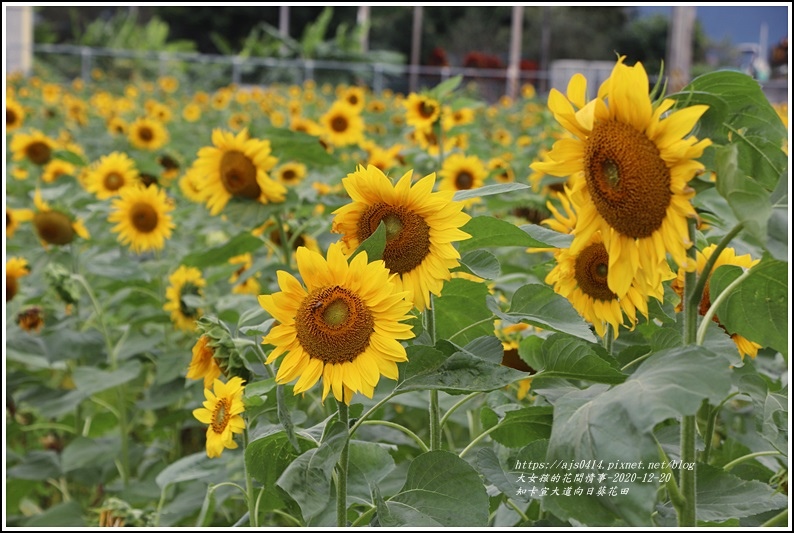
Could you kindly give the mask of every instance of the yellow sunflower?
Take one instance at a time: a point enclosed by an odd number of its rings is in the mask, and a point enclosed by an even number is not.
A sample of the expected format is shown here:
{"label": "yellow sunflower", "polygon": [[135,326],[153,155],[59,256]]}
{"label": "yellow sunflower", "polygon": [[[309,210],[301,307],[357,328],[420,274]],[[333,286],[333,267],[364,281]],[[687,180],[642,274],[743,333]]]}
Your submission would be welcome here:
{"label": "yellow sunflower", "polygon": [[196,328],[196,321],[203,313],[202,309],[195,308],[185,301],[184,296],[203,296],[202,288],[207,284],[198,268],[181,265],[169,278],[170,285],[165,292],[167,301],[162,309],[169,312],[173,323],[180,329],[193,332]]}
{"label": "yellow sunflower", "polygon": [[488,170],[497,182],[503,183],[507,183],[515,181],[515,173],[511,165],[506,159],[499,157],[491,159],[488,163]]}
{"label": "yellow sunflower", "polygon": [[92,193],[99,199],[104,200],[116,196],[126,187],[140,183],[140,176],[135,161],[124,152],[113,152],[100,158],[92,167],[87,174],[85,184],[86,190]]}
{"label": "yellow sunflower", "polygon": [[26,160],[38,166],[43,166],[50,162],[52,158],[52,154],[58,147],[58,142],[38,130],[31,130],[29,134],[21,132],[14,134],[11,140],[10,148],[13,154],[13,161],[19,161]]}
{"label": "yellow sunflower", "polygon": [[6,207],[6,234],[7,238],[11,238],[18,228],[20,223],[32,220],[34,216],[34,212],[29,209],[15,209]]}
{"label": "yellow sunflower", "polygon": [[188,122],[197,122],[201,117],[202,113],[200,105],[192,102],[185,105],[182,111],[182,118]]}
{"label": "yellow sunflower", "polygon": [[308,118],[295,116],[291,118],[290,122],[289,129],[293,131],[302,132],[319,138],[323,132],[323,127],[316,122]]}
{"label": "yellow sunflower", "polygon": [[429,130],[438,121],[441,114],[441,106],[438,101],[428,96],[416,93],[410,93],[407,99],[402,102],[406,112],[405,119],[407,124],[418,130]]}
{"label": "yellow sunflower", "polygon": [[227,384],[216,378],[212,391],[208,388],[204,389],[205,400],[202,408],[198,408],[193,411],[193,416],[200,422],[208,425],[206,436],[206,450],[209,458],[220,457],[224,449],[234,449],[238,447],[237,443],[233,440],[234,434],[242,433],[246,425],[241,415],[245,409],[243,402],[244,385],[241,377],[232,377]]}
{"label": "yellow sunflower", "polygon": [[474,122],[475,115],[474,110],[468,107],[464,107],[453,111],[449,106],[445,106],[442,115],[442,128],[446,131],[458,126],[463,126]]}
{"label": "yellow sunflower", "polygon": [[169,134],[162,122],[149,118],[138,118],[129,125],[128,130],[128,140],[136,148],[152,151],[162,148],[169,141]]}
{"label": "yellow sunflower", "polygon": [[91,237],[80,218],[74,218],[60,210],[52,209],[42,198],[40,189],[36,189],[34,196],[34,203],[37,210],[33,216],[33,223],[39,238],[44,246],[49,245],[63,245],[71,243],[77,235],[85,240]]}
{"label": "yellow sunflower", "polygon": [[579,74],[573,76],[568,86],[567,98],[552,88],[548,105],[555,117],[575,138],[562,138],[554,144],[547,163],[537,162],[531,165],[532,169],[557,176],[571,176],[574,201],[580,208],[571,253],[577,254],[589,245],[591,235],[600,230],[609,256],[608,288],[616,293],[626,293],[638,269],[653,270],[669,252],[679,266],[687,266],[686,250],[693,244],[689,241],[686,219],[696,213],[690,201],[695,193],[687,184],[704,166],[696,160],[711,143],[708,139],[700,140],[688,135],[708,106],[697,105],[669,113],[675,101],[667,99],[654,107],[648,94],[648,77],[642,65],[626,66],[621,56],[609,77],[601,86],[596,99],[586,103],[586,79]]}
{"label": "yellow sunflower", "polygon": [[366,93],[364,87],[351,86],[343,89],[338,96],[340,100],[344,100],[346,102],[358,113],[362,112],[365,107],[365,99]]}
{"label": "yellow sunflower", "polygon": [[213,339],[206,335],[201,335],[192,348],[192,358],[185,378],[194,380],[203,379],[205,389],[209,389],[215,380],[221,376],[222,372],[214,357],[215,351],[211,343]]}
{"label": "yellow sunflower", "polygon": [[52,183],[59,179],[62,176],[75,176],[77,170],[75,165],[64,160],[58,159],[53,159],[44,167],[42,175],[42,181],[46,183]]}
{"label": "yellow sunflower", "polygon": [[387,148],[381,147],[372,142],[364,143],[364,147],[367,153],[367,157],[364,166],[372,165],[378,168],[384,173],[402,163],[400,152],[404,147],[399,144],[394,144]]}
{"label": "yellow sunflower", "polygon": [[13,299],[18,292],[19,288],[18,279],[29,274],[29,267],[27,262],[24,258],[18,257],[11,257],[6,263],[6,271],[5,275],[6,285],[6,294],[5,301],[7,302]]}
{"label": "yellow sunflower", "polygon": [[178,183],[180,190],[186,198],[195,203],[203,203],[204,199],[201,188],[202,182],[199,175],[194,166],[190,166],[186,171],[184,175],[180,178]]}
{"label": "yellow sunflower", "polygon": [[329,110],[321,116],[320,121],[323,130],[321,135],[325,141],[334,146],[345,146],[360,143],[363,139],[363,135],[365,128],[364,121],[358,112],[346,102],[338,100],[334,102]]}
{"label": "yellow sunflower", "polygon": [[[733,248],[726,247],[721,252],[713,266],[709,277],[719,267],[725,265],[733,265],[748,269],[758,263],[759,259],[753,260],[749,253],[738,257]],[[733,339],[742,358],[747,355],[754,359],[762,346],[737,334],[730,334]],[[713,255],[716,245],[712,244],[697,252],[696,269],[698,276],[702,273],[705,264]],[[706,314],[711,306],[709,283],[707,280],[699,306],[699,314],[702,316]],[[683,297],[686,270],[680,267],[677,277],[673,280],[672,287],[679,297]],[[712,320],[722,327],[717,314],[713,314]],[[676,307],[676,311],[681,312],[683,308],[683,303],[679,303]]]}
{"label": "yellow sunflower", "polygon": [[229,278],[229,283],[233,285],[232,289],[232,293],[239,294],[244,294],[259,295],[261,292],[261,287],[258,279],[261,275],[257,272],[238,283],[242,275],[252,267],[253,263],[253,257],[251,253],[247,253],[236,256],[230,258],[228,262],[233,265],[241,265]]}
{"label": "yellow sunflower", "polygon": [[452,192],[432,192],[436,177],[430,173],[411,187],[412,171],[406,172],[395,185],[375,166],[360,167],[341,181],[353,202],[334,211],[332,231],[343,235],[341,240],[346,253],[351,253],[378,228],[381,221],[385,224],[387,242],[383,255],[386,266],[395,277],[396,286],[408,293],[408,298],[420,311],[430,306],[430,293],[440,296],[444,281],[450,279],[450,270],[459,266],[460,255],[451,243],[471,237],[460,229],[471,217],[462,211],[463,203],[452,201]]}
{"label": "yellow sunflower", "polygon": [[111,231],[118,234],[118,240],[122,245],[127,245],[136,253],[163,249],[166,239],[170,238],[174,224],[169,213],[174,209],[173,205],[168,199],[164,190],[154,186],[146,187],[139,185],[122,189],[118,198],[114,199],[112,203],[112,210],[108,217],[108,221],[116,224]]}
{"label": "yellow sunflower", "polygon": [[24,122],[26,114],[23,106],[14,99],[8,98],[6,101],[6,131],[10,132],[21,127]]}
{"label": "yellow sunflower", "polygon": [[[442,180],[439,186],[439,191],[450,191],[454,192],[462,190],[476,189],[483,186],[484,180],[488,175],[488,171],[481,159],[474,155],[468,156],[459,153],[455,153],[446,158],[439,173]],[[468,205],[479,199],[471,199],[465,203]]]}
{"label": "yellow sunflower", "polygon": [[395,380],[399,377],[397,363],[407,361],[405,349],[399,340],[414,337],[411,326],[401,322],[410,318],[411,304],[404,299],[405,294],[390,280],[394,278],[381,260],[369,262],[365,251],[357,255],[348,263],[340,242],[329,246],[327,259],[319,254],[300,247],[296,253],[298,268],[306,288],[292,275],[284,271],[277,272],[280,292],[259,297],[259,304],[278,321],[262,342],[275,347],[266,361],[270,363],[286,353],[279,367],[276,379],[277,383],[286,383],[298,378],[294,388],[295,395],[307,391],[322,377],[323,386],[322,399],[332,390],[336,400],[349,404],[354,393],[359,392],[371,398],[381,375]]}
{"label": "yellow sunflower", "polygon": [[301,182],[306,175],[307,171],[306,165],[296,162],[287,162],[274,169],[274,174],[280,183],[286,186],[291,186],[296,185]]}
{"label": "yellow sunflower", "polygon": [[200,177],[201,194],[212,215],[218,215],[233,197],[257,201],[264,204],[284,201],[286,190],[284,186],[270,177],[268,173],[278,161],[271,154],[271,146],[269,141],[250,138],[246,128],[236,135],[215,128],[212,135],[213,146],[201,148],[198,152],[198,157],[193,167]]}

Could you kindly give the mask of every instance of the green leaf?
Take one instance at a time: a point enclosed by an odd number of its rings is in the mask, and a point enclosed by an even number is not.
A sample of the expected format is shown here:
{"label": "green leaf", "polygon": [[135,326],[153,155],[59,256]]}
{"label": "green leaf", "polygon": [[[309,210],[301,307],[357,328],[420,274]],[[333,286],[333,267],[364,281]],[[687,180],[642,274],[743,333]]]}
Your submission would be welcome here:
{"label": "green leaf", "polygon": [[42,513],[32,516],[24,522],[24,528],[55,528],[70,527],[74,526],[82,528],[86,526],[83,509],[77,501],[72,500],[57,504],[47,509]]}
{"label": "green leaf", "polygon": [[402,489],[385,503],[388,513],[381,513],[382,509],[378,509],[378,517],[381,525],[387,527],[407,526],[416,527],[485,527],[488,523],[489,507],[488,496],[477,472],[466,462],[453,453],[446,451],[432,451],[417,456],[410,464],[406,481]]}
{"label": "green leaf", "polygon": [[120,367],[114,371],[101,370],[93,367],[77,367],[73,373],[73,378],[77,390],[86,396],[92,395],[104,390],[115,387],[129,382],[138,377],[142,367],[140,363],[136,360],[128,360]]}
{"label": "green leaf", "polygon": [[371,489],[383,480],[395,467],[394,460],[384,445],[372,442],[351,441],[349,448],[348,485],[348,504],[357,503],[369,505],[371,501]]}
{"label": "green leaf", "polygon": [[386,226],[382,220],[375,231],[359,245],[350,257],[349,261],[359,253],[363,251],[367,253],[367,258],[368,262],[382,259],[387,241],[387,235]]}
{"label": "green leaf", "polygon": [[546,248],[550,245],[533,238],[524,230],[509,222],[489,216],[479,216],[471,218],[461,229],[472,237],[459,243],[459,249],[461,253],[481,248],[513,246]]}
{"label": "green leaf", "polygon": [[202,451],[183,457],[172,463],[165,468],[156,476],[155,481],[157,485],[161,490],[170,485],[186,481],[191,481],[207,477],[218,471],[222,463],[213,460],[207,456],[206,452]]}
{"label": "green leaf", "polygon": [[772,210],[767,225],[767,239],[765,247],[767,251],[769,251],[773,258],[781,261],[788,260],[789,255],[788,240],[788,235],[789,231],[788,224],[789,216],[788,193],[788,179],[781,179],[778,186],[772,194],[770,198],[772,205]]}
{"label": "green leaf", "polygon": [[493,334],[493,316],[486,304],[487,286],[483,283],[458,278],[454,278],[445,283],[440,297],[434,300],[435,325],[437,338],[445,339],[461,344],[469,342],[476,338]]}
{"label": "green leaf", "polygon": [[510,193],[515,191],[528,189],[531,188],[529,185],[516,182],[511,182],[507,183],[502,183],[486,185],[475,189],[469,189],[456,191],[453,197],[453,201],[460,201],[473,198],[477,198],[499,194]]}
{"label": "green leaf", "polygon": [[498,260],[495,255],[485,250],[473,250],[464,254],[460,260],[461,265],[467,269],[470,273],[485,279],[492,280],[498,277],[501,273],[501,268]]}
{"label": "green leaf", "polygon": [[60,461],[60,457],[53,451],[34,450],[27,453],[24,457],[23,462],[17,464],[6,470],[6,478],[11,479],[40,480],[45,480],[49,478],[56,478],[60,477],[62,473]]}
{"label": "green leaf", "polygon": [[86,161],[78,154],[74,152],[66,150],[57,150],[52,153],[52,159],[57,159],[65,161],[74,165],[80,167],[86,166]]}
{"label": "green leaf", "polygon": [[428,95],[433,98],[440,101],[447,95],[453,92],[460,86],[462,79],[462,75],[457,75],[443,81],[433,88],[428,91]]}
{"label": "green leaf", "polygon": [[290,464],[300,455],[316,447],[314,441],[298,435],[298,441],[301,452],[296,452],[283,430],[259,438],[249,443],[245,450],[245,469],[250,475],[265,487],[274,487],[276,482]]}
{"label": "green leaf", "polygon": [[587,324],[567,299],[558,294],[551,288],[545,285],[537,284],[527,284],[516,290],[512,298],[509,312],[505,313],[495,307],[491,306],[495,314],[510,323],[527,322],[537,327],[569,334],[589,342],[596,342],[596,338]]}
{"label": "green leaf", "polygon": [[276,485],[285,491],[300,507],[304,520],[308,521],[322,511],[326,506],[330,498],[331,475],[335,465],[338,461],[343,447],[348,437],[347,428],[339,420],[332,420],[327,425],[323,441],[318,448],[308,450],[292,461],[277,480]]}
{"label": "green leaf", "polygon": [[404,381],[420,375],[432,373],[446,360],[447,356],[440,351],[432,347],[424,345],[411,345],[406,348],[408,360],[406,363],[399,365],[399,372],[398,385]]}
{"label": "green leaf", "polygon": [[548,439],[551,433],[552,417],[552,406],[533,406],[507,412],[504,418],[490,434],[492,439],[509,448],[517,448],[525,446],[536,440]]}
{"label": "green leaf", "polygon": [[564,249],[569,248],[573,240],[573,235],[558,232],[537,224],[526,224],[519,227],[535,240],[542,243],[551,248],[559,248]]}
{"label": "green leaf", "polygon": [[78,437],[67,445],[62,452],[61,461],[63,473],[67,473],[82,468],[89,467],[100,469],[104,466],[110,465],[112,468],[118,452],[119,442],[117,438],[109,439],[90,439],[82,437]]}
{"label": "green leaf", "polygon": [[[624,382],[627,376],[615,368],[596,353],[597,346],[562,334],[554,334],[545,340],[539,353],[535,350],[524,349],[526,338],[519,346],[519,354],[531,367],[539,372],[536,379],[543,377],[557,377],[589,381],[599,383],[615,384]],[[528,352],[525,358],[523,352]]]}
{"label": "green leaf", "polygon": [[[717,314],[721,323],[730,334],[736,333],[763,346],[768,346],[788,357],[788,333],[789,329],[788,314],[789,295],[788,290],[788,263],[771,259],[764,259],[750,270],[748,276],[735,287],[717,309]],[[739,268],[723,265],[714,271],[709,281],[710,293],[712,302],[736,276]]]}
{"label": "green leaf", "polygon": [[502,342],[496,337],[491,335],[475,339],[467,344],[460,352],[500,365],[504,357],[504,348]]}
{"label": "green leaf", "polygon": [[295,131],[284,128],[265,128],[257,132],[259,138],[270,141],[272,154],[282,162],[291,161],[298,161],[311,167],[318,167],[333,165],[337,163],[336,159],[328,153],[317,138],[304,132]]}
{"label": "green leaf", "polygon": [[250,231],[245,231],[235,236],[226,243],[222,245],[190,254],[184,257],[182,261],[183,265],[202,269],[207,267],[225,263],[232,257],[255,251],[263,247],[263,241],[258,237],[253,236]]}

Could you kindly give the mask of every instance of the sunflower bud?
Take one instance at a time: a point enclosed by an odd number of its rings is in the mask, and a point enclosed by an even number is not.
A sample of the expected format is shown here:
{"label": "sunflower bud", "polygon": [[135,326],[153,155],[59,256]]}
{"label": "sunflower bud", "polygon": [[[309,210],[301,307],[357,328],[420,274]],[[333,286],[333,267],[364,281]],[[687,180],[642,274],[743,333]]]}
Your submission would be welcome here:
{"label": "sunflower bud", "polygon": [[247,366],[242,353],[242,347],[236,342],[227,326],[217,318],[212,316],[204,316],[196,321],[198,335],[207,337],[209,339],[206,344],[214,351],[214,359],[224,376],[228,379],[236,376],[241,378],[248,383],[253,377],[251,371]]}
{"label": "sunflower bud", "polygon": [[56,292],[59,298],[67,305],[75,304],[79,301],[80,293],[79,286],[68,270],[60,264],[56,263],[51,263],[47,265],[44,273],[45,277],[49,284]]}

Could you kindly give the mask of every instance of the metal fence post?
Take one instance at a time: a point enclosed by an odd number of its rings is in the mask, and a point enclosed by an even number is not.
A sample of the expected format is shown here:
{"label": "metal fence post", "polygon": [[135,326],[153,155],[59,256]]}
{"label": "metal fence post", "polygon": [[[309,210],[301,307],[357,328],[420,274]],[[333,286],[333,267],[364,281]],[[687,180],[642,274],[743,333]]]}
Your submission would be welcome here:
{"label": "metal fence post", "polygon": [[90,75],[92,59],[92,51],[88,46],[83,46],[80,53],[81,57],[81,75],[83,82],[88,83],[90,82]]}

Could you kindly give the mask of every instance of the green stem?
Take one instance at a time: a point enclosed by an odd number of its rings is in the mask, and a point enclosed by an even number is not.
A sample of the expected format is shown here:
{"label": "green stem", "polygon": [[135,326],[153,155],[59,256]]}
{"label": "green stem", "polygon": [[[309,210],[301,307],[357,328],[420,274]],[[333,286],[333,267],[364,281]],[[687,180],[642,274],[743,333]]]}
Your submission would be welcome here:
{"label": "green stem", "polygon": [[363,422],[363,425],[380,425],[396,429],[402,432],[407,435],[415,441],[419,446],[423,453],[429,451],[429,449],[418,435],[417,435],[409,429],[399,424],[393,422],[381,420],[372,420]]}
{"label": "green stem", "polygon": [[284,224],[279,213],[274,213],[274,218],[278,228],[279,236],[280,241],[284,258],[284,263],[287,267],[291,265],[291,251],[286,232],[284,229]]}
{"label": "green stem", "polygon": [[[253,527],[258,527],[258,517],[256,509],[256,504],[253,486],[253,480],[248,468],[246,468],[244,463],[246,488],[245,489],[246,499],[250,520],[250,525]],[[248,428],[249,422],[247,419],[243,434],[243,454],[249,443],[249,437]]]}
{"label": "green stem", "polygon": [[751,453],[738,458],[726,464],[722,469],[727,472],[737,465],[742,463],[753,459],[757,457],[768,456],[782,455],[780,451],[771,450],[769,451],[764,451]]}
{"label": "green stem", "polygon": [[453,412],[457,410],[461,406],[465,403],[474,398],[485,393],[477,391],[479,392],[474,392],[468,395],[453,405],[443,416],[440,421],[440,426],[443,427]]}
{"label": "green stem", "polygon": [[378,409],[400,393],[392,392],[377,403],[365,413],[354,423],[349,432],[351,436],[358,428],[361,425]]}
{"label": "green stem", "polygon": [[786,509],[777,515],[761,525],[760,527],[786,527],[788,520],[788,510]]}
{"label": "green stem", "polygon": [[710,458],[710,453],[716,421],[719,412],[726,402],[741,392],[736,392],[732,393],[710,412],[704,437],[705,445],[701,457],[701,462],[708,463]]}
{"label": "green stem", "polygon": [[685,500],[679,489],[675,476],[671,468],[669,459],[657,439],[656,443],[661,461],[664,466],[662,469],[666,475],[668,473],[668,479],[666,486],[672,504],[679,516],[680,516],[685,505]]}
{"label": "green stem", "polygon": [[269,511],[274,514],[282,517],[292,522],[299,527],[304,527],[300,520],[290,514],[283,511],[276,509]]}
{"label": "green stem", "polygon": [[356,527],[360,526],[368,520],[378,510],[374,506],[369,509],[360,515],[351,525],[351,527]]}
{"label": "green stem", "polygon": [[711,270],[718,259],[721,253],[733,239],[744,228],[744,224],[740,222],[728,233],[721,239],[704,265],[701,275],[690,294],[688,299],[683,301],[690,303],[696,307],[699,306],[706,284],[710,276]]}
{"label": "green stem", "polygon": [[612,355],[612,352],[615,334],[614,330],[611,324],[607,323],[606,325],[605,334],[602,340],[603,342],[603,346],[609,355]]}
{"label": "green stem", "polygon": [[[349,455],[349,431],[343,447],[337,466],[337,527],[347,527],[347,482]],[[349,414],[347,404],[343,401],[338,401],[338,420],[343,424],[346,429],[349,427]]]}
{"label": "green stem", "polygon": [[492,432],[496,430],[500,426],[497,424],[482,433],[472,440],[469,444],[459,455],[460,458],[462,458],[475,446],[482,440]]}
{"label": "green stem", "polygon": [[515,502],[508,498],[505,502],[507,506],[511,507],[516,513],[518,513],[522,520],[522,522],[528,522],[529,520],[528,516],[519,508]]}
{"label": "green stem", "polygon": [[646,359],[655,353],[653,351],[649,351],[649,352],[641,356],[640,356],[623,366],[620,370],[623,371],[632,366]]}
{"label": "green stem", "polygon": [[709,308],[704,315],[703,320],[698,329],[696,341],[697,345],[702,345],[705,337],[706,330],[713,317],[716,313],[718,307],[728,296],[733,290],[737,286],[749,276],[752,270],[752,268],[745,271],[740,275],[723,290],[716,299],[713,300]]}
{"label": "green stem", "polygon": [[[437,390],[430,390],[429,413],[430,450],[439,450],[441,447],[441,434],[439,398],[439,394]],[[433,295],[431,293],[430,298],[430,305],[425,311],[425,324],[426,330],[430,336],[431,344],[435,347],[436,338]]]}

